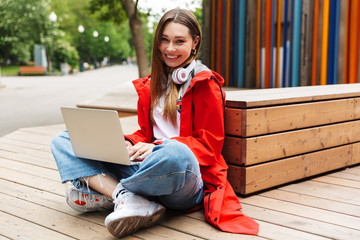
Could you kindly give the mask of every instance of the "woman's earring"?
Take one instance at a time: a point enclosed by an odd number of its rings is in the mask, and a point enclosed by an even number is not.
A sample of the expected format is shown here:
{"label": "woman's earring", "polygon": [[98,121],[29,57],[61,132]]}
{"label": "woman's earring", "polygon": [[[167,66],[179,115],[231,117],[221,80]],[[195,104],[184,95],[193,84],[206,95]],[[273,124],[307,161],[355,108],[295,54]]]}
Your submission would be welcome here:
{"label": "woman's earring", "polygon": [[195,55],[197,51],[196,49],[192,49],[191,51],[192,55]]}

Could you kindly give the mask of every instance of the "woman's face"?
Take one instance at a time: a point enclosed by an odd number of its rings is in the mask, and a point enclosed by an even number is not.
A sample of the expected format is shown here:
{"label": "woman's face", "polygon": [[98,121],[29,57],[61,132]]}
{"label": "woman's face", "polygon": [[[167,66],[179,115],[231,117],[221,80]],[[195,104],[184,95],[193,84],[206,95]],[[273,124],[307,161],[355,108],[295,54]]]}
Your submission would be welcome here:
{"label": "woman's face", "polygon": [[159,48],[162,55],[162,58],[166,65],[173,68],[177,67],[186,61],[191,54],[191,50],[195,48],[198,43],[199,36],[194,41],[191,35],[190,35],[188,27],[178,23],[170,22],[165,25],[160,41],[160,45]]}

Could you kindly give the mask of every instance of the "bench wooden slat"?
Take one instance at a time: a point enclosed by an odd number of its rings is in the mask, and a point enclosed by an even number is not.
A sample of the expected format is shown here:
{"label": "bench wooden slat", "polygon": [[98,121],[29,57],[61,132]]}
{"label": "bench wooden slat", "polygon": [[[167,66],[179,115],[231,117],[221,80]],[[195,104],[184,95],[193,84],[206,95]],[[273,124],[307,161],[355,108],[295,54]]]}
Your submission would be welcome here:
{"label": "bench wooden slat", "polygon": [[42,66],[20,66],[19,71],[19,75],[24,74],[46,74],[46,67]]}
{"label": "bench wooden slat", "polygon": [[226,108],[226,112],[225,131],[227,135],[231,135],[245,137],[255,136],[272,133],[292,130],[346,121],[360,119],[360,98],[353,98],[347,99],[318,102],[286,105],[251,109],[244,109]]}
{"label": "bench wooden slat", "polygon": [[227,162],[229,163],[247,166],[265,162],[272,160],[284,158],[296,155],[342,145],[355,142],[360,142],[360,120],[339,123],[293,131],[279,133],[246,138],[242,138],[227,136],[224,143],[223,154]]}
{"label": "bench wooden slat", "polygon": [[360,97],[360,84],[334,84],[336,85],[313,86],[282,88],[264,89],[260,89],[241,91],[226,91],[226,106],[233,108],[248,108],[268,106],[289,104],[298,103],[339,99],[347,98]]}
{"label": "bench wooden slat", "polygon": [[360,156],[356,155],[360,152],[360,142],[347,145],[305,154],[265,163],[247,167],[233,165],[229,164],[229,171],[228,178],[234,189],[237,192],[244,195],[259,191],[290,182],[333,170],[360,163]]}

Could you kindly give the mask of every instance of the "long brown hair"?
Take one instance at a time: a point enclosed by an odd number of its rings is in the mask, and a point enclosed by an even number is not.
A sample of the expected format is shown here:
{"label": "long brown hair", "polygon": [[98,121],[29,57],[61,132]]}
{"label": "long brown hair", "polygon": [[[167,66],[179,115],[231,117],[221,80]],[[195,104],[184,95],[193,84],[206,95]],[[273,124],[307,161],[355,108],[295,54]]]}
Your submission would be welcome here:
{"label": "long brown hair", "polygon": [[200,48],[202,35],[200,26],[195,16],[191,11],[184,9],[177,9],[179,8],[170,10],[163,15],[158,24],[155,34],[152,53],[152,61],[150,90],[151,100],[151,112],[150,117],[153,123],[153,109],[159,102],[160,97],[166,93],[167,86],[169,87],[169,91],[165,98],[164,111],[164,117],[170,120],[175,127],[177,119],[176,116],[176,101],[178,97],[178,88],[174,82],[170,80],[169,86],[167,82],[167,77],[172,69],[167,66],[162,59],[162,56],[159,47],[163,32],[164,29],[167,23],[172,22],[181,24],[187,27],[194,41],[198,36],[198,43],[195,47],[195,53],[192,52],[187,60],[182,64],[185,65],[195,59],[198,53]]}

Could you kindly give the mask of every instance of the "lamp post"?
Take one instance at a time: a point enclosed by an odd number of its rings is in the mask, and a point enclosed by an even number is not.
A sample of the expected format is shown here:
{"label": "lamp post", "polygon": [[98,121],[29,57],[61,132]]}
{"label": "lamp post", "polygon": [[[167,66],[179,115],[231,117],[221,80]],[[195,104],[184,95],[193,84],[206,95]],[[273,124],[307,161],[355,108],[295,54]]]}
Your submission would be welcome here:
{"label": "lamp post", "polygon": [[54,49],[53,51],[55,40],[55,32],[54,34],[55,27],[54,25],[57,19],[57,15],[53,12],[52,11],[49,17],[49,18],[52,23],[52,40],[51,55],[52,65],[51,63],[52,67],[52,72],[55,73],[55,66]]}
{"label": "lamp post", "polygon": [[105,48],[106,50],[104,60],[104,65],[108,65],[108,61],[109,61],[108,57],[106,55],[108,51],[108,44],[107,43],[109,42],[110,38],[107,36],[105,36],[104,39],[106,45]]}
{"label": "lamp post", "polygon": [[[80,72],[83,72],[85,70],[84,67],[84,63],[82,59],[80,59],[79,68]],[[82,34],[85,30],[85,28],[81,25],[79,25],[78,28],[79,33]],[[80,49],[82,50],[83,45],[82,42],[83,42],[82,40],[82,36],[80,36]]]}
{"label": "lamp post", "polygon": [[96,57],[97,51],[97,39],[96,39],[98,36],[99,35],[97,31],[96,30],[93,32],[93,36],[95,39],[95,48],[94,55],[95,53],[94,62],[94,67],[95,69],[99,68],[97,66],[97,55]]}

